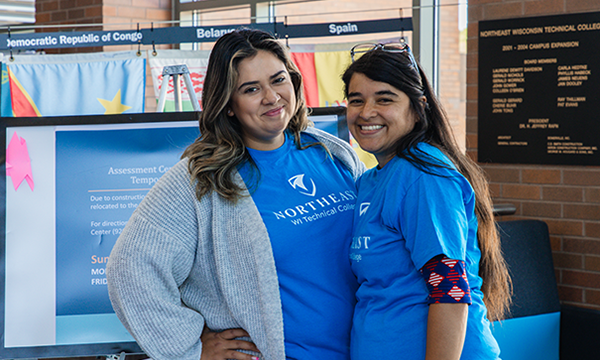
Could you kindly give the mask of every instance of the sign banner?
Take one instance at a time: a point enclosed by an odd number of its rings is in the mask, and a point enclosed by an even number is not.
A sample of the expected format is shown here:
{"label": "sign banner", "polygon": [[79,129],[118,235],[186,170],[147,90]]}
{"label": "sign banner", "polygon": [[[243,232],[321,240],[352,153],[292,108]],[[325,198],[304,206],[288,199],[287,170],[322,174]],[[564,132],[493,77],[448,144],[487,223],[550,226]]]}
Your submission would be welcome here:
{"label": "sign banner", "polygon": [[129,51],[124,52],[65,55],[15,55],[13,61],[3,62],[1,116],[25,117],[106,114],[139,113],[144,111],[145,83],[145,72],[146,60]]}
{"label": "sign banner", "polygon": [[44,33],[26,33],[22,34],[0,35],[0,49],[7,50],[42,49],[55,48],[84,47],[98,46],[119,45],[129,45],[141,42],[143,35],[141,32],[134,30],[124,30],[122,31],[92,31],[80,32],[76,31],[70,32]]}
{"label": "sign banner", "polygon": [[129,45],[133,44],[148,45],[201,42],[213,42],[222,35],[241,27],[260,29],[274,34],[280,38],[298,38],[351,35],[386,32],[413,31],[412,18],[387,19],[336,23],[326,23],[287,25],[282,22],[213,26],[183,27],[179,26],[133,30],[105,31],[79,31],[46,33],[0,34],[0,50],[33,50],[55,48],[90,47],[114,45]]}
{"label": "sign banner", "polygon": [[243,27],[263,30],[272,33],[277,33],[277,30],[284,27],[283,23],[255,23],[251,24],[233,25],[211,26],[185,27],[169,27],[149,29],[144,29],[140,30],[142,37],[141,44],[167,44],[193,42],[213,42],[223,35],[232,32],[237,29]]}
{"label": "sign banner", "polygon": [[294,38],[318,37],[331,36],[351,35],[400,31],[412,31],[413,27],[411,18],[397,19],[389,19],[335,23],[307,24],[293,25],[289,25],[282,30],[278,29],[278,34]]}

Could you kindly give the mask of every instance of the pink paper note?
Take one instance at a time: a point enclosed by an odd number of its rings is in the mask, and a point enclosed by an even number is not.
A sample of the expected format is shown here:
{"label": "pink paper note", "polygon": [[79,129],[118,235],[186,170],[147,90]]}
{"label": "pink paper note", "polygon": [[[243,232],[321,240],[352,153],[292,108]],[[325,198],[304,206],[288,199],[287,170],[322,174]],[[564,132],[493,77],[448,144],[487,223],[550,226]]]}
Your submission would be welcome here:
{"label": "pink paper note", "polygon": [[18,136],[16,132],[15,132],[12,137],[6,151],[6,175],[11,177],[15,191],[16,191],[22,182],[26,180],[31,190],[34,191],[34,184],[31,166],[31,161],[28,152],[26,141]]}

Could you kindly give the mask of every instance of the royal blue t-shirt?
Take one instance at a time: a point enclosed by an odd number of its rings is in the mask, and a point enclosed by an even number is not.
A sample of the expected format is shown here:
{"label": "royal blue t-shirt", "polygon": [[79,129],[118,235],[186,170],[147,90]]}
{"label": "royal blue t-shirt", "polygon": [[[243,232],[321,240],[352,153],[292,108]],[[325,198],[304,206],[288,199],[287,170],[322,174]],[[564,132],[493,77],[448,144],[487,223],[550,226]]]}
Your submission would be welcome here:
{"label": "royal blue t-shirt", "polygon": [[[247,163],[239,169],[267,228],[272,246],[279,282],[282,305],[286,355],[287,359],[316,360],[348,360],[351,323],[355,302],[355,294],[358,284],[350,268],[348,243],[351,237],[351,227],[356,198],[355,186],[351,174],[339,160],[331,158],[322,146],[317,145],[303,150],[297,149],[292,137],[288,135],[283,146],[273,151],[248,150],[260,171],[260,179]],[[302,140],[304,144],[317,142],[311,136],[303,135]]]}
{"label": "royal blue t-shirt", "polygon": [[353,322],[351,354],[353,360],[390,359],[423,360],[425,356],[428,308],[428,292],[425,281],[419,270],[433,257],[444,253],[448,258],[464,261],[471,290],[472,303],[469,308],[466,336],[461,359],[498,359],[499,348],[491,333],[481,290],[482,279],[478,275],[481,254],[477,242],[477,219],[474,211],[475,194],[468,181],[454,169],[449,159],[438,149],[423,142],[417,146],[440,163],[448,165],[452,169],[428,167],[436,174],[429,174],[397,156],[380,169],[374,168],[365,173],[357,182],[358,197],[354,220],[353,240],[350,252],[352,268],[360,284],[357,294],[357,302]]}

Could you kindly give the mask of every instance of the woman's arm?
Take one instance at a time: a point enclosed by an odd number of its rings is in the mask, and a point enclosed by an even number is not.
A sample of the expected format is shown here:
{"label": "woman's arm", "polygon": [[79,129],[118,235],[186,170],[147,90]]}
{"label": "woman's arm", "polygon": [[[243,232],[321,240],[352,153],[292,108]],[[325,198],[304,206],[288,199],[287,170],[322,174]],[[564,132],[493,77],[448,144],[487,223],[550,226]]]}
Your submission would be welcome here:
{"label": "woman's arm", "polygon": [[429,305],[427,329],[426,360],[456,360],[460,359],[464,343],[466,331],[468,312],[468,304],[464,303],[458,303],[454,304],[448,303],[439,303]]}
{"label": "woman's arm", "polygon": [[199,359],[202,345],[200,339],[204,325],[204,317],[196,311],[187,307],[182,303],[179,288],[193,263],[194,254],[156,228],[148,221],[134,213],[112,250],[106,269],[110,299],[116,314],[147,355],[156,360],[190,359]]}
{"label": "woman's arm", "polygon": [[229,359],[244,360],[258,360],[259,357],[237,351],[240,350],[245,350],[259,352],[258,348],[251,342],[237,339],[243,337],[248,337],[249,335],[244,329],[231,329],[220,332],[214,332],[205,327],[201,339],[203,344],[202,349],[201,360],[225,360]]}
{"label": "woman's arm", "polygon": [[438,255],[427,262],[421,270],[429,292],[428,302],[429,306],[427,324],[426,360],[460,360],[465,338],[468,315],[468,307],[471,302],[470,289],[466,274],[464,261],[448,259],[445,255]]}

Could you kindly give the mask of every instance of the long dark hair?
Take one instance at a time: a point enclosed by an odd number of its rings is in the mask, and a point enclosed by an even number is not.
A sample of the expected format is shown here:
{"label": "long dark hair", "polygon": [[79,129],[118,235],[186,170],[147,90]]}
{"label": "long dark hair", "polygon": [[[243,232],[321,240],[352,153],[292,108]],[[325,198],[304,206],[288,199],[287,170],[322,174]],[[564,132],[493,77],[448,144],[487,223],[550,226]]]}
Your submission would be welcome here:
{"label": "long dark hair", "polygon": [[300,148],[300,132],[310,124],[302,90],[302,78],[300,72],[290,59],[286,50],[271,34],[260,30],[250,29],[238,29],[219,38],[211,52],[202,94],[203,108],[199,121],[200,137],[186,149],[182,156],[189,158],[189,167],[192,179],[196,181],[196,195],[198,200],[211,191],[215,191],[227,200],[236,201],[243,191],[235,182],[232,175],[237,166],[246,161],[254,165],[243,143],[241,125],[235,116],[229,117],[226,113],[231,97],[238,80],[238,65],[242,60],[255,56],[260,49],[274,55],[284,63],[290,75],[296,98],[296,108],[286,130],[294,135],[296,145]]}
{"label": "long dark hair", "polygon": [[506,263],[503,257],[493,214],[492,203],[487,180],[481,168],[470,158],[463,153],[457,144],[446,114],[434,93],[426,76],[422,69],[414,60],[409,52],[392,52],[380,48],[367,52],[349,66],[342,76],[346,97],[353,74],[360,73],[374,81],[386,83],[405,93],[409,97],[412,110],[417,118],[413,130],[395,143],[395,154],[425,171],[435,174],[430,168],[444,166],[438,161],[428,156],[417,148],[418,143],[423,142],[436,146],[453,162],[457,169],[470,183],[474,190],[476,198],[475,212],[478,219],[478,243],[482,254],[480,262],[479,274],[483,280],[482,289],[489,319],[494,320],[503,318],[510,304],[512,285]]}

